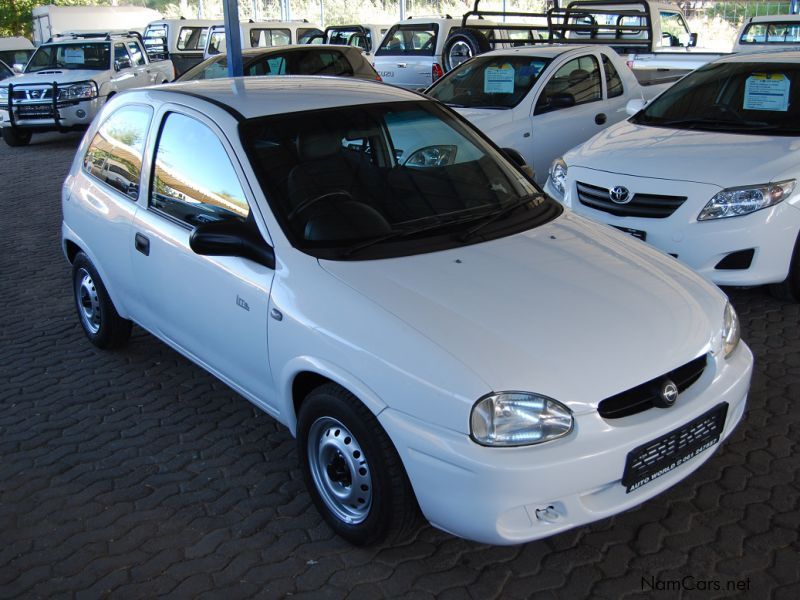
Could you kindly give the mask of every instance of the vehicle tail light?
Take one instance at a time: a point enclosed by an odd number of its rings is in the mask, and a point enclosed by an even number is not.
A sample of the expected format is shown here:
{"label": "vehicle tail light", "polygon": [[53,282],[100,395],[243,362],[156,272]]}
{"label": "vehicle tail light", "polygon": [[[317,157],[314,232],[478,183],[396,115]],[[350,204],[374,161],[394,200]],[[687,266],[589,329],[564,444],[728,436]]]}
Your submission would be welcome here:
{"label": "vehicle tail light", "polygon": [[375,78],[376,80],[380,82],[382,82],[383,81],[381,76],[376,71]]}
{"label": "vehicle tail light", "polygon": [[441,66],[437,63],[433,63],[432,68],[432,81],[434,82],[436,81],[444,75],[443,71]]}

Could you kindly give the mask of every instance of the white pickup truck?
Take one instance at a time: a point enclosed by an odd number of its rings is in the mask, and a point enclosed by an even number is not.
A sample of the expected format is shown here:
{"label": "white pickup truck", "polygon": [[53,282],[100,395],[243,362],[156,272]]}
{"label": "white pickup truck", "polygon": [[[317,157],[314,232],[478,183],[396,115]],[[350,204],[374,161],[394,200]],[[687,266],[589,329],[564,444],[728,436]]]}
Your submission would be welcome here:
{"label": "white pickup truck", "polygon": [[167,82],[174,80],[174,68],[170,61],[150,62],[138,35],[97,34],[80,36],[73,35],[39,46],[20,76],[6,79],[0,83],[0,131],[5,142],[11,146],[28,145],[34,132],[53,131],[66,131],[87,126],[104,103],[116,93],[128,89]]}
{"label": "white pickup truck", "polygon": [[626,105],[631,99],[651,99],[667,88],[669,84],[641,86],[617,53],[607,46],[541,45],[517,48],[496,50],[474,58],[451,71],[427,90],[426,94],[448,105],[480,129],[500,147],[516,151],[535,172],[536,182],[544,184],[549,166],[555,158],[604,129],[626,118]]}

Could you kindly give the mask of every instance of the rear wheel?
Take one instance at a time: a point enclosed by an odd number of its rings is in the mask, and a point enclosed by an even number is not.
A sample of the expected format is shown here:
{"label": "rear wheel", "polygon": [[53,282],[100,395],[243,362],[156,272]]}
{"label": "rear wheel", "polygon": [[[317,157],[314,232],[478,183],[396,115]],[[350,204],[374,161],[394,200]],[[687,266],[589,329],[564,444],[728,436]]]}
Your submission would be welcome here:
{"label": "rear wheel", "polygon": [[782,282],[770,285],[769,289],[771,294],[776,298],[781,300],[800,303],[800,235],[796,241],[788,275],[786,279]]}
{"label": "rear wheel", "polygon": [[297,437],[301,466],[305,480],[316,507],[335,532],[353,544],[362,545],[376,543],[386,538],[397,539],[407,533],[417,520],[418,512],[416,501],[401,461],[393,445],[372,413],[354,396],[339,386],[331,383],[315,388],[304,401],[299,412]]}
{"label": "rear wheel", "polygon": [[132,322],[121,317],[116,310],[99,275],[90,260],[84,253],[80,251],[73,262],[73,289],[79,320],[86,336],[95,346],[105,349],[109,349],[121,346],[126,343],[131,334]]}
{"label": "rear wheel", "polygon": [[446,71],[450,71],[464,62],[477,55],[489,51],[491,47],[486,37],[479,31],[468,28],[458,28],[452,30],[443,48],[443,58]]}
{"label": "rear wheel", "polygon": [[2,137],[6,144],[13,147],[24,146],[30,143],[32,136],[32,132],[27,130],[23,130],[16,127],[7,127],[2,129]]}

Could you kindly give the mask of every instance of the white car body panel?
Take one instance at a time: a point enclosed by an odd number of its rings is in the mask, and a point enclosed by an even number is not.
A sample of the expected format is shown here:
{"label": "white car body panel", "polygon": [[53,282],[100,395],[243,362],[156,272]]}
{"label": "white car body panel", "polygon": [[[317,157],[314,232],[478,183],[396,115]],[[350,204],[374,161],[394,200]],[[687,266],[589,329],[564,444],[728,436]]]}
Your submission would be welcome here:
{"label": "white car body panel", "polygon": [[[227,383],[295,432],[296,418],[292,387],[297,373],[312,372],[336,382],[355,394],[377,417],[399,452],[424,514],[435,526],[471,539],[500,544],[533,540],[631,508],[683,479],[712,455],[712,449],[628,495],[619,483],[626,456],[634,447],[684,424],[724,400],[729,406],[722,438],[727,437],[743,415],[753,358],[744,342],[727,359],[722,357],[721,329],[726,298],[719,290],[666,256],[622,235],[567,212],[548,224],[520,234],[445,251],[388,259],[345,262],[318,259],[294,249],[280,228],[248,162],[236,132],[236,120],[219,103],[246,117],[312,108],[415,99],[419,96],[380,84],[296,77],[198,82],[131,92],[108,103],[104,115],[128,103],[151,104],[156,116],[148,134],[141,182],[149,181],[159,115],[170,109],[191,114],[213,128],[222,142],[246,191],[258,229],[276,252],[274,271],[242,258],[198,256],[186,248],[190,231],[147,209],[148,184],[144,184],[136,201],[93,183],[82,167],[82,158],[99,124],[93,124],[84,138],[64,187],[62,235],[67,255],[82,248],[95,263],[118,310]],[[479,446],[469,436],[469,413],[476,400],[490,391],[517,388],[549,393],[574,409],[576,430],[564,438],[537,446],[501,449]],[[604,395],[638,384],[704,354],[709,358],[703,375],[670,410],[653,409],[614,423],[601,419],[594,408]],[[143,229],[151,240],[149,257],[135,250],[134,235]],[[551,504],[560,517],[552,524],[536,519],[536,509]],[[217,104],[184,93],[209,95]],[[243,310],[236,297],[244,298],[250,310]]]}

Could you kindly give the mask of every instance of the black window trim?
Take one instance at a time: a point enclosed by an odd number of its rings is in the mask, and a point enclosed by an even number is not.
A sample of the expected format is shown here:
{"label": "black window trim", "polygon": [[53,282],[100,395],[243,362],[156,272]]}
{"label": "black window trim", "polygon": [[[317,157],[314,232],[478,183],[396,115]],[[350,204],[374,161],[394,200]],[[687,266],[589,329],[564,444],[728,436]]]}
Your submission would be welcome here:
{"label": "black window trim", "polygon": [[[626,88],[625,83],[617,68],[614,65],[611,57],[603,52],[601,52],[601,59],[602,75],[604,84],[604,88],[603,92],[605,100],[625,96],[626,92]],[[614,96],[610,96],[610,90],[608,72],[606,64],[612,68],[620,81],[621,89],[620,93]]]}
{"label": "black window trim", "polygon": [[[100,184],[105,188],[133,203],[138,203],[142,189],[142,177],[147,155],[147,142],[153,122],[155,116],[155,112],[152,106],[141,103],[128,103],[115,110],[106,118],[102,122],[97,128],[93,137],[88,146],[81,162],[81,168],[84,172],[92,181]],[[86,158],[92,143],[102,127],[116,114],[120,111],[130,107],[136,107],[148,109],[150,113],[150,118],[144,138],[145,142],[142,151],[142,158],[138,181],[139,189],[139,193],[135,199],[120,190],[101,180],[89,172],[86,168]]]}

